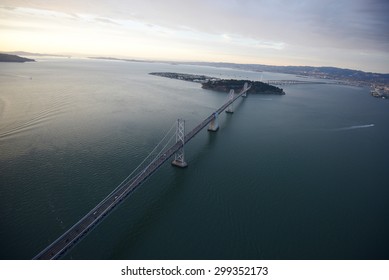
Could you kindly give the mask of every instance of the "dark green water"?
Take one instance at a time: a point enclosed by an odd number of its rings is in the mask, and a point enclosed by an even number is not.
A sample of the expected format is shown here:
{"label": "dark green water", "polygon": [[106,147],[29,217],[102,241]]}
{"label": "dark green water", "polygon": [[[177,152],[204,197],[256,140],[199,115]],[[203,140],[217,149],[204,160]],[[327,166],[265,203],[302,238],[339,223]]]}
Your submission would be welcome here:
{"label": "dark green water", "polygon": [[[297,85],[285,87],[286,96],[257,95],[236,101],[234,115],[223,114],[220,119],[220,128],[217,133],[201,132],[185,147],[189,167],[184,170],[165,165],[65,257],[69,259],[389,259],[389,252],[389,102],[370,97],[367,89],[328,84],[324,85]],[[256,73],[206,67],[82,60],[45,60],[35,63],[15,64],[1,63],[0,71],[0,259],[29,259],[53,241],[116,187],[147,155],[177,118],[184,118],[190,130],[225,101],[226,94],[203,90],[197,84],[147,75],[154,71],[172,71],[234,78],[267,79],[295,79],[295,76],[267,73]]]}

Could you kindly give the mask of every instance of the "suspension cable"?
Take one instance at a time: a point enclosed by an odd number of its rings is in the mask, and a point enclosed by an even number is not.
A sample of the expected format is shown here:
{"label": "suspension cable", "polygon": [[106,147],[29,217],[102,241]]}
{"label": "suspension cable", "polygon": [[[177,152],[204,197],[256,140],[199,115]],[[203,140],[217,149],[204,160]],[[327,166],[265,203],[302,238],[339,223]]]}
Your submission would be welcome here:
{"label": "suspension cable", "polygon": [[[106,196],[106,198],[101,201],[98,205],[99,205],[105,202],[110,196],[112,194],[119,188],[129,180],[130,178],[141,166],[155,151],[158,147],[166,138],[172,130],[176,125],[176,122],[174,122],[172,126],[161,140],[148,155],[130,174],[113,190]],[[170,142],[175,134],[172,134],[174,135],[170,138],[168,143]],[[165,147],[166,149],[167,144],[166,144],[162,150],[164,150]],[[152,162],[155,161],[156,158],[154,158]],[[161,153],[160,151],[159,155]],[[147,166],[148,167],[150,164]]]}
{"label": "suspension cable", "polygon": [[135,176],[134,179],[136,179],[140,177],[146,169],[150,167],[156,160],[158,158],[168,145],[175,136],[175,135],[174,133],[166,144],[161,150],[148,165],[144,168],[143,167],[143,171]]}
{"label": "suspension cable", "polygon": [[[157,148],[166,138],[171,131],[176,125],[176,123],[173,123],[172,127],[169,130],[162,139],[149,154],[136,168],[132,171],[130,175],[128,175],[126,179],[123,182],[136,172],[136,170],[138,170],[141,165],[152,155]],[[173,135],[175,135],[174,133]],[[169,141],[170,143],[170,140]]]}

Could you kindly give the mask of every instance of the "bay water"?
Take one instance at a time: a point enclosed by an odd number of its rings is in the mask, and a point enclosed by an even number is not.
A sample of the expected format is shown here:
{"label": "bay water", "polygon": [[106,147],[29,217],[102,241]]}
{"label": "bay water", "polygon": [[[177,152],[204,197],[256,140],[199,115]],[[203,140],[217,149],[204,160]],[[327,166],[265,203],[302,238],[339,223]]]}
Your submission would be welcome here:
{"label": "bay water", "polygon": [[[218,133],[210,133],[205,129],[186,145],[185,154],[189,167],[181,170],[166,163],[117,209],[66,255],[64,259],[389,259],[389,101],[370,97],[369,89],[335,84],[284,85],[285,95],[251,95],[234,103],[234,114],[220,114]],[[31,259],[76,222],[116,187],[149,153],[178,118],[185,119],[188,132],[225,102],[227,94],[201,89],[201,84],[152,76],[147,73],[164,71],[205,75],[223,78],[258,80],[291,79],[308,79],[292,75],[162,63],[142,63],[85,59],[39,59],[34,63],[0,63],[0,259]]]}

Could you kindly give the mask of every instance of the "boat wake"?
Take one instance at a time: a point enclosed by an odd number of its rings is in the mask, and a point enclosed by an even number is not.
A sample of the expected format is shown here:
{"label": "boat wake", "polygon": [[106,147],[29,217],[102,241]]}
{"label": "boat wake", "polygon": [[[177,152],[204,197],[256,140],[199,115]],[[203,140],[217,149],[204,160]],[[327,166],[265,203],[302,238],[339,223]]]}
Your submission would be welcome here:
{"label": "boat wake", "polygon": [[[12,137],[21,133],[24,133],[31,130],[41,126],[46,123],[52,120],[56,117],[67,112],[68,108],[70,108],[71,101],[63,98],[51,103],[49,108],[42,109],[34,115],[28,119],[22,119],[19,121],[10,124],[6,126],[0,126],[0,140],[7,138]],[[0,105],[0,117],[3,110]]]}
{"label": "boat wake", "polygon": [[359,129],[372,127],[376,126],[373,124],[369,124],[365,125],[359,125],[346,127],[342,128],[334,129],[335,131],[339,131],[350,130]]}

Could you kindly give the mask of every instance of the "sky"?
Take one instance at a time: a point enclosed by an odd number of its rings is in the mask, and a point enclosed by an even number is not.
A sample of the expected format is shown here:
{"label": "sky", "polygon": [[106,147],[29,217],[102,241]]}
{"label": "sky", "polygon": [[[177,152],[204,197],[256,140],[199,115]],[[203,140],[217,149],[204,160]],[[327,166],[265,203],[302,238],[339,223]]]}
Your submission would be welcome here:
{"label": "sky", "polygon": [[37,0],[0,0],[0,52],[21,51],[56,54],[77,54],[89,56],[109,56],[123,58],[162,60],[224,62],[256,64],[330,66],[382,73],[389,73],[389,0],[207,0]]}

